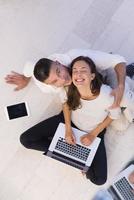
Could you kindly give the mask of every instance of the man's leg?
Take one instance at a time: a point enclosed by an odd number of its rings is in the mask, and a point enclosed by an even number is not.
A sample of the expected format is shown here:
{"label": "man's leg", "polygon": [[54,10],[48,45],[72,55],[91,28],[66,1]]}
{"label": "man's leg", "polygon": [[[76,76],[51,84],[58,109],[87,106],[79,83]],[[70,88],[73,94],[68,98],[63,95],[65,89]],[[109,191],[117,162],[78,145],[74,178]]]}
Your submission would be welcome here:
{"label": "man's leg", "polygon": [[59,113],[61,114],[52,117],[43,121],[38,124],[37,124],[26,131],[20,136],[20,141],[22,145],[29,149],[33,149],[41,151],[47,151],[49,146],[51,142],[51,139],[54,135],[59,123],[64,121],[63,113]]}
{"label": "man's leg", "polygon": [[100,143],[97,151],[93,161],[89,169],[86,174],[86,177],[92,181],[90,182],[92,182],[97,185],[101,185],[105,183],[107,179],[107,163],[105,147],[104,142],[104,136],[105,130],[103,130],[102,133],[99,134],[100,139],[101,137],[101,141]]}

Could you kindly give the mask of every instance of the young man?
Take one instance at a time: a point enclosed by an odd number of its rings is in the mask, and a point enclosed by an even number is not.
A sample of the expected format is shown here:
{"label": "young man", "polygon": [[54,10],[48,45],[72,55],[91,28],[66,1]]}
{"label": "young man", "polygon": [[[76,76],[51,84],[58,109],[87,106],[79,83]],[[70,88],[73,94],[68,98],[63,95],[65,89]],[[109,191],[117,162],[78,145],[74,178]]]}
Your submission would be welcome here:
{"label": "young man", "polygon": [[[11,84],[15,84],[17,86],[14,90],[19,90],[27,86],[32,76],[34,78],[35,82],[39,87],[39,88],[45,92],[54,92],[60,90],[56,88],[60,88],[69,85],[71,82],[71,78],[69,74],[69,65],[73,59],[81,55],[82,56],[86,56],[91,58],[95,63],[99,71],[103,74],[103,70],[107,70],[109,68],[114,69],[116,73],[117,79],[117,84],[114,89],[113,89],[111,94],[113,95],[115,99],[113,104],[111,107],[116,108],[114,107],[118,107],[122,98],[124,90],[126,71],[126,63],[125,59],[121,56],[93,50],[87,49],[86,50],[82,49],[73,49],[75,50],[71,50],[65,54],[54,54],[45,59],[41,59],[37,62],[35,66],[34,65],[30,68],[31,67],[26,66],[23,74],[19,74],[15,72],[12,72],[12,74],[7,75],[5,79],[7,83]],[[110,85],[113,86],[116,79],[110,80]]]}

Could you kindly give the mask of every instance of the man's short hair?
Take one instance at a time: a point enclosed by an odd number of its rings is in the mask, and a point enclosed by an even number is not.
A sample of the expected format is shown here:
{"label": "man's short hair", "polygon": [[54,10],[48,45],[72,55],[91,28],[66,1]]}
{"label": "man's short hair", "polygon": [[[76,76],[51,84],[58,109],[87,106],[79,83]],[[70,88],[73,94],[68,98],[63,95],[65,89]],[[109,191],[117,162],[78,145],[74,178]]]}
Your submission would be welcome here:
{"label": "man's short hair", "polygon": [[35,65],[34,70],[34,75],[36,78],[38,80],[42,82],[44,82],[49,76],[51,66],[53,61],[49,59],[45,58],[40,59]]}

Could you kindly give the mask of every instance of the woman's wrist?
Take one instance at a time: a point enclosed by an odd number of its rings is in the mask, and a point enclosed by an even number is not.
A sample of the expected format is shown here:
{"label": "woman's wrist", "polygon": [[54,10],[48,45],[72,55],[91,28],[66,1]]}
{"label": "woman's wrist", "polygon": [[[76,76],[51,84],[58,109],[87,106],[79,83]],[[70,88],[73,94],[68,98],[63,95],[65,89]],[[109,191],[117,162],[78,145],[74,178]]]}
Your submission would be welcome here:
{"label": "woman's wrist", "polygon": [[91,131],[88,135],[90,136],[91,135],[95,137],[99,136],[97,135],[99,134],[95,131]]}
{"label": "woman's wrist", "polygon": [[65,124],[66,131],[67,129],[68,131],[72,130],[71,124]]}
{"label": "woman's wrist", "polygon": [[72,127],[70,126],[66,126],[65,130],[66,128],[66,136],[68,136],[72,135]]}

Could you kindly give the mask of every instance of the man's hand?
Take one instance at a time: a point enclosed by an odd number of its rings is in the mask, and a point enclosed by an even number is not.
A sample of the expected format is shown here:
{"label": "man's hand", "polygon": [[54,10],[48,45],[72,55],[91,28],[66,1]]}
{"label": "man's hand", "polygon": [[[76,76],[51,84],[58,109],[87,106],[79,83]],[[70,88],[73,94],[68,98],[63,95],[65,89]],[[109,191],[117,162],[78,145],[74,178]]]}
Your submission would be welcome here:
{"label": "man's hand", "polygon": [[82,144],[88,146],[93,142],[96,137],[94,134],[90,133],[88,134],[84,134],[86,135],[81,136],[80,140]]}
{"label": "man's hand", "polygon": [[76,140],[72,130],[68,131],[66,131],[65,135],[65,139],[67,143],[74,145],[76,144]]}
{"label": "man's hand", "polygon": [[6,83],[11,84],[15,84],[17,87],[13,90],[17,91],[21,89],[22,89],[27,86],[30,80],[30,78],[29,77],[25,77],[23,74],[16,73],[18,72],[11,71],[12,74],[10,74],[5,77]]}
{"label": "man's hand", "polygon": [[110,95],[114,96],[114,101],[112,105],[111,104],[110,109],[116,108],[120,106],[120,103],[122,99],[124,91],[124,86],[118,86],[117,88],[113,89]]}

